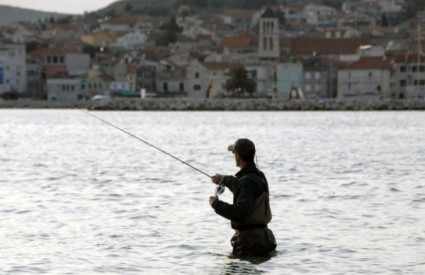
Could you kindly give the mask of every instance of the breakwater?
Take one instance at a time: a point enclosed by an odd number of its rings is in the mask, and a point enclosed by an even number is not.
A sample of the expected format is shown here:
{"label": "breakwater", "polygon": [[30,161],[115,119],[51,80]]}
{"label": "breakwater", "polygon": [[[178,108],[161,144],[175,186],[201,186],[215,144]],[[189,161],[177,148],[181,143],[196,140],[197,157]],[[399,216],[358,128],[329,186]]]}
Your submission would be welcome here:
{"label": "breakwater", "polygon": [[263,99],[199,99],[165,98],[139,99],[129,98],[114,99],[94,101],[82,101],[64,102],[17,100],[16,101],[8,100],[0,101],[0,108],[82,108],[92,110],[129,110],[136,111],[140,110],[153,111],[200,111],[204,110],[211,111],[351,111],[374,110],[425,110],[425,100],[390,100],[356,101],[320,100],[315,101],[303,100],[285,100]]}

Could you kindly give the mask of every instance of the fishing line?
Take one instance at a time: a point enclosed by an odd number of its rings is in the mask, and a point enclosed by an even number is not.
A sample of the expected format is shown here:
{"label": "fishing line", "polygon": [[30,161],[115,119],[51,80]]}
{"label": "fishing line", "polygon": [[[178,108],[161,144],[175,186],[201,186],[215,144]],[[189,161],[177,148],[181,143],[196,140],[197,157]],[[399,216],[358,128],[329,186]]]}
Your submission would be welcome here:
{"label": "fishing line", "polygon": [[74,107],[76,109],[84,113],[85,114],[90,116],[114,128],[132,137],[161,152],[188,166],[194,170],[200,173],[201,173],[209,178],[211,178],[212,177],[205,172],[182,160],[179,158],[163,150],[156,146],[137,136],[113,124],[99,117],[84,110]]}

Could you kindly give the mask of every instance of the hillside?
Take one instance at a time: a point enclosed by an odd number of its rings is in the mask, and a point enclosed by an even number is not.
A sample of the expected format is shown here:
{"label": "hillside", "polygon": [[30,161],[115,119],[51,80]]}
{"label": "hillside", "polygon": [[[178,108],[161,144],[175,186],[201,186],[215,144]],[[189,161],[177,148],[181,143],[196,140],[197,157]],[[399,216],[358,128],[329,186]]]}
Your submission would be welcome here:
{"label": "hillside", "polygon": [[63,14],[50,12],[46,12],[28,9],[19,8],[10,6],[0,5],[0,25],[7,25],[14,22],[19,21],[35,22],[39,20],[43,20],[52,18],[58,18],[63,17],[69,15]]}
{"label": "hillside", "polygon": [[176,0],[142,0],[144,1],[136,0],[122,0],[111,4],[108,6],[95,12],[96,14],[101,15],[110,15],[111,13],[116,14],[121,14],[125,12],[129,12],[148,13],[157,9],[167,9],[175,4]]}

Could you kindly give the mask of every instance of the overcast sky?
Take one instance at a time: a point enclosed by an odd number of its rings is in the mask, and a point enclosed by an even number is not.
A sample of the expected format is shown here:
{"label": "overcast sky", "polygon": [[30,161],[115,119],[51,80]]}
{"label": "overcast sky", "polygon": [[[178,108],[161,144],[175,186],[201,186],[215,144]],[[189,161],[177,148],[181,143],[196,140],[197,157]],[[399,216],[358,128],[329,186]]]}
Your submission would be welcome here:
{"label": "overcast sky", "polygon": [[50,11],[63,13],[76,14],[81,14],[87,11],[93,11],[104,7],[118,0],[0,0],[0,5],[6,5],[18,7],[27,8],[45,11]]}

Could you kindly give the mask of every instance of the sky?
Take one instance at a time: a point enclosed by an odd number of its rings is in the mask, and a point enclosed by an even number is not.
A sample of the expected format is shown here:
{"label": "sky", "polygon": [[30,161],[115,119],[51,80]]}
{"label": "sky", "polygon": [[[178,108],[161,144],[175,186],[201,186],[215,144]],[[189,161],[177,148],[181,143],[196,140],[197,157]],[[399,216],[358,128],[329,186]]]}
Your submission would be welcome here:
{"label": "sky", "polygon": [[104,7],[118,0],[70,0],[66,1],[60,0],[0,0],[0,5],[7,5],[17,7],[26,8],[44,11],[64,13],[71,14],[81,14],[86,11],[90,12]]}

